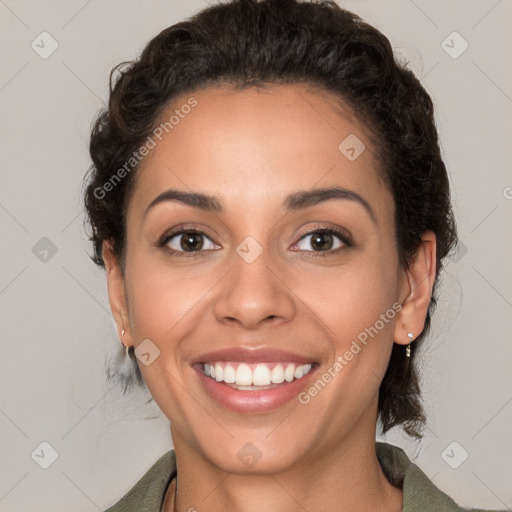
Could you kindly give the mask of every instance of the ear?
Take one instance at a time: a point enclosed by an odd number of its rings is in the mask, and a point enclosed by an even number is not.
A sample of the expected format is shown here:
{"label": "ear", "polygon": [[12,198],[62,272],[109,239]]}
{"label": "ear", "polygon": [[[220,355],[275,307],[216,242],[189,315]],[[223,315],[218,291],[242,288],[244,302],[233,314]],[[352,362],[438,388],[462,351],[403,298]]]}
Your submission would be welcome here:
{"label": "ear", "polygon": [[[397,316],[394,332],[394,342],[403,345],[407,345],[421,334],[425,325],[425,320],[430,302],[436,273],[436,235],[431,231],[427,231],[421,235],[422,243],[409,267],[402,271],[399,287],[399,296],[402,308]],[[412,337],[408,337],[408,333],[412,333]]]}
{"label": "ear", "polygon": [[[125,346],[132,346],[133,342],[131,334],[125,290],[124,281],[124,276],[117,257],[114,252],[110,240],[104,240],[102,246],[102,255],[106,270],[107,282],[110,306],[116,325],[118,336]],[[123,330],[125,331],[123,337]]]}

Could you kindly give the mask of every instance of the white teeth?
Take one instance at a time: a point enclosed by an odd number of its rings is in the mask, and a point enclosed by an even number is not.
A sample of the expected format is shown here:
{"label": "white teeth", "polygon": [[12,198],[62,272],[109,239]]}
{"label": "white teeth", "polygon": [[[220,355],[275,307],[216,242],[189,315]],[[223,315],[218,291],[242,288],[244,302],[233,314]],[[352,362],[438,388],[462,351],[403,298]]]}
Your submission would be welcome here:
{"label": "white teeth", "polygon": [[223,379],[225,383],[235,383],[236,381],[236,373],[234,369],[231,365],[230,366],[229,364],[225,366],[224,371],[224,379]]}
{"label": "white teeth", "polygon": [[289,364],[286,369],[285,372],[285,380],[288,382],[290,382],[294,380],[295,367],[293,364]]}
{"label": "white teeth", "polygon": [[268,367],[262,364],[258,364],[253,372],[252,379],[252,384],[256,386],[263,386],[271,384],[271,373]]}
{"label": "white teeth", "polygon": [[248,385],[248,386],[252,385],[252,373],[250,368],[247,364],[243,363],[238,366],[236,372],[236,384],[239,385]]}
{"label": "white teeth", "polygon": [[292,363],[276,364],[271,370],[268,363],[253,364],[252,367],[245,363],[213,362],[204,364],[204,374],[219,382],[234,385],[231,387],[241,387],[238,389],[266,389],[276,384],[280,384],[284,382],[291,382],[296,379],[300,379],[311,371],[312,364],[299,365]]}
{"label": "white teeth", "polygon": [[284,370],[282,365],[278,363],[273,369],[271,373],[271,382],[277,384],[284,382],[285,378],[284,375]]}

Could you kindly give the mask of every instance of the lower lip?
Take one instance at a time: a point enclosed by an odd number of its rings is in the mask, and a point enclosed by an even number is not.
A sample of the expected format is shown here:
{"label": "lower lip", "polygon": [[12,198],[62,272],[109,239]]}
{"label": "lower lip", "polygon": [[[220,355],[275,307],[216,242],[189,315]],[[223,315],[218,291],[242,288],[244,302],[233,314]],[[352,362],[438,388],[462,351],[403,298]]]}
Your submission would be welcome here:
{"label": "lower lip", "polygon": [[194,367],[199,376],[202,386],[211,397],[226,408],[239,413],[261,413],[271,411],[280,407],[297,397],[302,390],[306,387],[318,365],[314,365],[308,374],[301,378],[288,383],[277,384],[274,388],[261,390],[247,391],[234,389],[205,375],[200,368]]}

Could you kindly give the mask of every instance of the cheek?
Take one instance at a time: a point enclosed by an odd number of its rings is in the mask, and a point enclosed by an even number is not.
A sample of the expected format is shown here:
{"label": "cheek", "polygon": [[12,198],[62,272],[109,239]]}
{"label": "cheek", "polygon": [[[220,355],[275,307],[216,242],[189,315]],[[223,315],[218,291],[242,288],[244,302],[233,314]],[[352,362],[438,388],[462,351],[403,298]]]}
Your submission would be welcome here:
{"label": "cheek", "polygon": [[304,288],[297,294],[308,298],[308,304],[329,328],[328,334],[331,342],[331,356],[319,378],[328,383],[324,393],[322,384],[308,389],[303,397],[305,401],[314,400],[314,406],[333,421],[346,424],[361,411],[369,407],[375,397],[386,370],[393,344],[393,330],[398,306],[396,294],[397,276],[396,268],[397,262],[393,252],[379,253],[371,251],[350,264],[330,271],[316,279],[314,286],[303,284]]}
{"label": "cheek", "polygon": [[314,286],[303,284],[304,288],[297,294],[308,298],[308,306],[329,328],[327,333],[331,343],[331,357],[317,377],[324,382],[314,384],[301,395],[302,403],[311,403],[318,413],[330,419],[331,423],[349,425],[351,420],[373,403],[386,370],[393,344],[393,329],[396,316],[400,306],[397,302],[396,291],[397,275],[392,254],[388,257],[362,259],[358,264],[337,269],[317,280]]}
{"label": "cheek", "polygon": [[132,273],[127,272],[127,289],[130,323],[135,348],[144,340],[149,339],[159,348],[158,357],[148,365],[138,363],[147,386],[158,405],[165,414],[180,423],[181,419],[190,414],[190,397],[182,392],[186,384],[187,374],[190,370],[183,361],[184,349],[200,323],[204,313],[204,308],[207,303],[207,292],[216,284],[212,277],[212,273],[192,276],[184,267],[178,271],[170,266],[138,261],[134,258],[132,262]]}
{"label": "cheek", "polygon": [[[396,264],[392,254],[387,258],[383,255],[372,255],[356,258],[347,265],[315,272],[314,280],[298,276],[296,283],[300,283],[300,290],[295,287],[298,296],[305,298],[309,306],[330,328],[335,339],[337,351],[345,349],[346,345],[370,328],[385,314],[389,322],[378,322],[379,337],[386,338],[391,336],[395,311],[392,307],[396,300],[397,278]],[[386,314],[391,309],[390,313]]]}
{"label": "cheek", "polygon": [[193,278],[174,272],[164,271],[154,266],[148,266],[131,281],[130,288],[128,292],[130,311],[130,321],[136,344],[138,339],[148,338],[158,340],[172,340],[172,332],[181,321],[185,320],[187,316],[198,303],[204,292],[204,284]]}

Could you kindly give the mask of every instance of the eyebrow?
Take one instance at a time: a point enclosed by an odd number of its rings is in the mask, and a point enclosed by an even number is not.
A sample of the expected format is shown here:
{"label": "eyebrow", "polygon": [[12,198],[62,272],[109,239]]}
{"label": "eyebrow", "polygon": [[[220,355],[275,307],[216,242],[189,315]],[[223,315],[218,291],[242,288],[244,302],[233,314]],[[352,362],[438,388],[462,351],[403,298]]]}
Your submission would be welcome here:
{"label": "eyebrow", "polygon": [[356,202],[363,206],[371,218],[374,223],[376,223],[376,217],[374,211],[368,202],[356,192],[340,187],[331,187],[327,188],[319,188],[295,193],[288,196],[285,201],[285,206],[286,210],[290,211],[307,208],[329,200],[335,199],[346,200]]}
{"label": "eyebrow", "polygon": [[[343,188],[335,186],[336,187],[319,188],[293,193],[286,197],[283,206],[287,211],[294,211],[307,208],[333,199],[346,200],[356,202],[363,206],[371,218],[374,223],[377,223],[375,214],[372,208],[368,202],[356,192]],[[186,192],[174,189],[169,189],[158,195],[149,205],[144,212],[144,217],[156,205],[164,202],[173,201],[206,211],[217,213],[222,213],[223,209],[219,198],[201,193],[191,192]]]}

